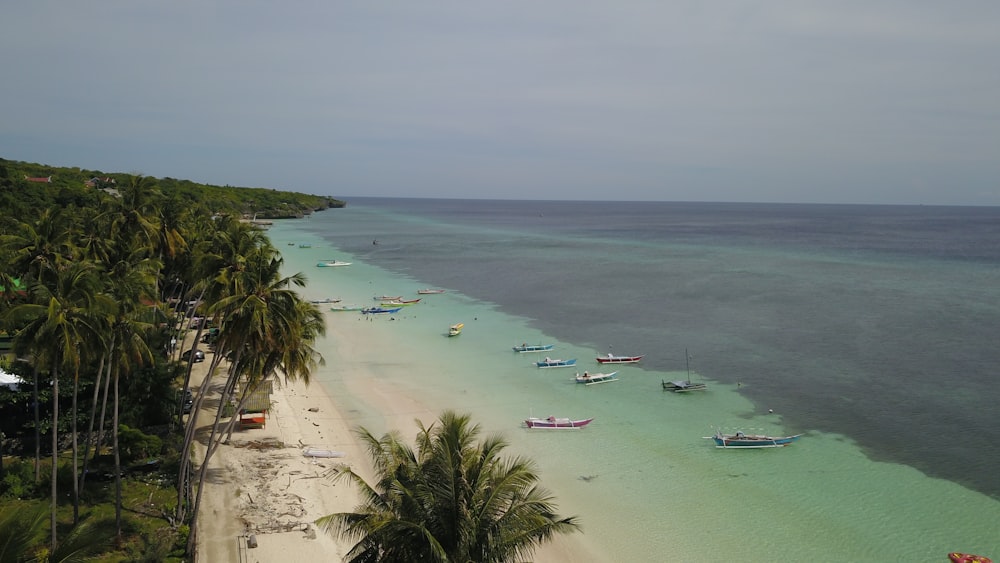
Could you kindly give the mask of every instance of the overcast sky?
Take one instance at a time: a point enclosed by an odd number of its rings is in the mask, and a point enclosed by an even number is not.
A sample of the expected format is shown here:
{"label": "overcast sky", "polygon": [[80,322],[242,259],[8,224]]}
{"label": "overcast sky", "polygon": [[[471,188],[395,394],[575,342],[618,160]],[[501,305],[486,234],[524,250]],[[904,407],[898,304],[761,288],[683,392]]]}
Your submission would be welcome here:
{"label": "overcast sky", "polygon": [[242,186],[267,187],[344,197],[369,196],[1000,205],[1000,2],[895,0],[643,1],[634,0],[382,1],[67,1],[35,0],[5,3],[0,9],[0,158]]}

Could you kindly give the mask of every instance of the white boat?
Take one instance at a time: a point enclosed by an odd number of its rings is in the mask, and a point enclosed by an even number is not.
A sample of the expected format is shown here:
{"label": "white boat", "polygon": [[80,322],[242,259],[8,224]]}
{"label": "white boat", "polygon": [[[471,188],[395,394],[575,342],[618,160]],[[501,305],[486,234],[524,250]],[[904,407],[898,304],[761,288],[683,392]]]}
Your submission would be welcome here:
{"label": "white boat", "polygon": [[450,325],[448,335],[450,337],[457,336],[461,333],[464,327],[464,323],[456,323],[458,324]]}
{"label": "white boat", "polygon": [[317,267],[331,267],[348,266],[352,263],[343,261],[335,260],[329,260],[327,261],[321,261],[317,263]]}
{"label": "white boat", "polygon": [[338,303],[342,300],[341,299],[329,298],[324,298],[326,299],[316,300],[310,300],[311,303],[316,304],[327,304]]}
{"label": "white boat", "polygon": [[585,371],[583,375],[577,373],[575,379],[578,384],[593,385],[610,382],[618,381],[617,371],[609,373],[599,373],[591,374]]}
{"label": "white boat", "polygon": [[445,293],[446,290],[442,289],[420,289],[416,292],[421,295],[428,294],[438,294]]}
{"label": "white boat", "polygon": [[330,449],[310,446],[306,446],[302,451],[304,457],[321,458],[338,458],[343,457],[347,454],[345,452],[337,451]]}

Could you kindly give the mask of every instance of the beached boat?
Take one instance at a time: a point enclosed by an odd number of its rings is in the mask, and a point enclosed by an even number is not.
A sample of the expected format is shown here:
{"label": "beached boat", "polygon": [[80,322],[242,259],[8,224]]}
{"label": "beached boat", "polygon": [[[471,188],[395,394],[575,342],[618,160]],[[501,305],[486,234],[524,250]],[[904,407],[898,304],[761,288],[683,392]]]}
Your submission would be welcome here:
{"label": "beached boat", "polygon": [[321,261],[316,264],[317,267],[331,267],[348,266],[352,263],[343,261],[335,260],[329,260],[327,261]]}
{"label": "beached boat", "polygon": [[992,563],[992,559],[984,556],[977,555],[958,552],[952,552],[948,554],[949,559],[954,563]]}
{"label": "beached boat", "polygon": [[456,323],[458,324],[450,325],[448,335],[450,337],[457,336],[461,333],[464,327],[464,323]]}
{"label": "beached boat", "polygon": [[741,431],[738,431],[732,434],[726,434],[717,429],[715,434],[706,438],[711,439],[715,442],[717,448],[751,449],[760,448],[774,448],[787,446],[800,438],[802,434],[780,437],[774,437],[766,435],[756,434],[747,434]]}
{"label": "beached boat", "polygon": [[577,359],[562,360],[564,359],[552,359],[547,356],[544,360],[536,362],[537,367],[542,368],[568,367],[575,366]]}
{"label": "beached boat", "polygon": [[707,385],[701,382],[693,383],[690,378],[690,357],[685,349],[687,380],[669,381],[661,380],[663,390],[665,390],[677,393],[682,393],[696,391],[702,391],[707,389]]}
{"label": "beached boat", "polygon": [[566,418],[559,418],[550,416],[546,418],[540,418],[530,417],[524,421],[527,428],[544,429],[578,429],[586,426],[594,420],[591,418],[577,420]]}
{"label": "beached boat", "polygon": [[512,347],[514,351],[520,353],[529,353],[536,352],[549,351],[553,349],[554,345],[550,344],[544,345],[540,344],[536,345],[530,345],[526,343],[521,345]]}
{"label": "beached boat", "polygon": [[388,300],[381,302],[381,306],[389,307],[400,306],[406,306],[413,305],[418,303],[422,300],[418,298],[418,299],[407,300],[401,299],[392,300]]}
{"label": "beached boat", "polygon": [[341,306],[334,306],[329,309],[335,312],[356,311],[360,311],[363,309],[361,306],[351,305],[345,305]]}
{"label": "beached boat", "polygon": [[597,362],[603,364],[621,364],[636,363],[642,360],[645,355],[627,356],[617,356],[611,353],[610,353],[605,356],[600,356],[596,358]]}
{"label": "beached boat", "polygon": [[337,458],[344,457],[347,453],[340,451],[333,450],[331,449],[308,446],[302,449],[303,456],[314,458]]}
{"label": "beached boat", "polygon": [[317,304],[325,304],[338,303],[342,300],[341,299],[329,298],[324,298],[326,299],[316,300],[310,300],[310,303]]}
{"label": "beached boat", "polygon": [[445,293],[446,290],[442,289],[420,289],[416,292],[421,295],[432,294],[438,294]]}
{"label": "beached boat", "polygon": [[575,379],[578,384],[591,385],[617,381],[620,379],[617,376],[617,371],[609,373],[599,373],[591,374],[585,371],[583,375],[577,373]]}
{"label": "beached boat", "polygon": [[401,311],[402,307],[389,308],[379,307],[373,307],[369,308],[360,309],[363,314],[371,314],[394,313]]}
{"label": "beached boat", "polygon": [[379,301],[390,301],[401,300],[403,296],[388,296],[382,295],[384,296],[377,296],[373,298],[374,300]]}

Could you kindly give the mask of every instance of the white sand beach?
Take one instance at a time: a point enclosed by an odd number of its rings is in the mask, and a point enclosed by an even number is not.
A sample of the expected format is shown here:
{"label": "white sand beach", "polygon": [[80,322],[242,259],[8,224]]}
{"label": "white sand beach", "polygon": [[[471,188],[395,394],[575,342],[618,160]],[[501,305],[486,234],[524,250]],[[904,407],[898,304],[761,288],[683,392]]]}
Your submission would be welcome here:
{"label": "white sand beach", "polygon": [[[338,463],[348,464],[367,478],[372,475],[367,453],[359,446],[353,432],[358,417],[342,410],[317,380],[308,386],[300,382],[275,387],[265,427],[234,432],[231,443],[221,446],[210,462],[210,474],[202,502],[197,560],[206,562],[241,561],[260,563],[291,561],[341,560],[351,547],[316,529],[312,522],[325,514],[351,510],[357,505],[357,495],[347,483],[334,484],[323,475]],[[416,435],[415,418],[429,425],[439,414],[392,386],[381,384],[376,376],[351,378],[366,383],[349,391],[383,416],[386,427],[399,430],[406,439]],[[328,315],[327,345],[350,351],[357,361],[348,369],[361,369],[375,363],[383,352],[366,339],[363,331],[355,330],[356,316]],[[535,562],[594,562],[610,560],[597,554],[582,532],[557,539],[536,551]],[[314,459],[303,456],[302,446],[313,446],[345,453],[343,457]],[[202,414],[198,425],[207,428],[212,423],[207,412]],[[196,366],[198,381],[207,370],[208,361]],[[247,548],[247,538],[251,533],[257,547]],[[370,428],[378,435],[382,429]]]}

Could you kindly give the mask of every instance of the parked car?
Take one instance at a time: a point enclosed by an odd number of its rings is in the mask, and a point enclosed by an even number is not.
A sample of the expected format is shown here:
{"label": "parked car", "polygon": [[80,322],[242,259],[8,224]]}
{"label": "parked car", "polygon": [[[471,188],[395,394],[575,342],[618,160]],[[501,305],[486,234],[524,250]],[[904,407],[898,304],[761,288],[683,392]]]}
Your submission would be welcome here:
{"label": "parked car", "polygon": [[199,349],[192,349],[182,353],[181,358],[184,361],[189,361],[193,353],[194,357],[193,361],[197,363],[198,362],[202,362],[205,360],[205,356],[204,352]]}
{"label": "parked car", "polygon": [[193,396],[191,391],[185,391],[184,395],[184,399],[182,409],[182,414],[189,414],[193,407]]}

